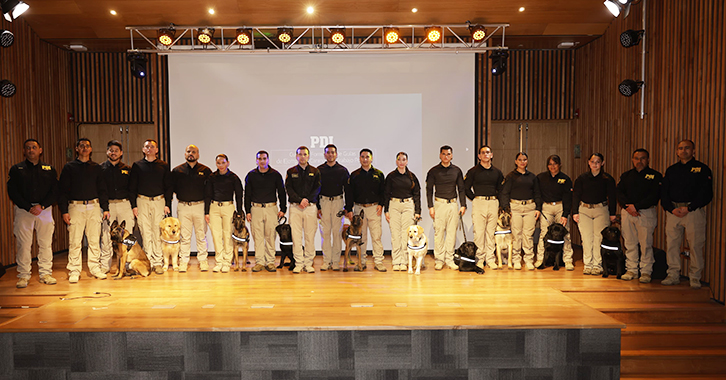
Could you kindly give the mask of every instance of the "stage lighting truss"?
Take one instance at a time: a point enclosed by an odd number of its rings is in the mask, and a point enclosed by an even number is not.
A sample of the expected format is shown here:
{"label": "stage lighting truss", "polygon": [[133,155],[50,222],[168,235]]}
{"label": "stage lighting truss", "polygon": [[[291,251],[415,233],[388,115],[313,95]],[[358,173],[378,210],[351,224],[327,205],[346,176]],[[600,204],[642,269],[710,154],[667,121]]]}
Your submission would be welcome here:
{"label": "stage lighting truss", "polygon": [[[509,24],[473,24],[468,23],[444,25],[363,25],[349,26],[345,25],[325,26],[174,26],[179,35],[169,46],[162,45],[155,34],[169,26],[129,26],[131,45],[130,51],[167,54],[192,51],[242,53],[277,53],[310,52],[316,53],[331,52],[371,52],[383,50],[401,52],[456,52],[473,51],[478,52],[507,49],[505,43],[505,32]],[[137,47],[139,36],[149,43],[149,48]],[[218,31],[220,36],[217,40],[212,38],[214,31]],[[397,32],[397,38],[393,39],[393,34],[388,32]],[[199,39],[202,35],[207,36],[203,41]],[[184,42],[180,42],[185,35]]]}

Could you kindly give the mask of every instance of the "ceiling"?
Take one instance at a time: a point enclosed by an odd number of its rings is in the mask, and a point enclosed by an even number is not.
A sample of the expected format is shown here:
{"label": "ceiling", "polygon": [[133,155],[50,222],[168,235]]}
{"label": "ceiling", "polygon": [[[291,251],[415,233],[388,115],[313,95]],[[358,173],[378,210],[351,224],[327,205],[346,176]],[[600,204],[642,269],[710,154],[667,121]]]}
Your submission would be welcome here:
{"label": "ceiling", "polygon": [[[574,42],[580,46],[602,35],[613,19],[600,0],[398,0],[268,0],[264,1],[234,0],[25,0],[31,8],[22,16],[42,39],[59,46],[81,43],[91,51],[123,51],[130,48],[130,35],[125,26],[202,25],[218,26],[309,25],[448,24],[479,23],[509,23],[506,33],[506,45],[511,48],[530,49],[555,48],[561,42]],[[313,6],[315,11],[312,15],[305,12],[307,6]],[[212,15],[208,12],[211,7],[216,12]],[[110,10],[115,10],[117,15],[111,15]],[[419,10],[415,13],[411,11],[414,7]]]}

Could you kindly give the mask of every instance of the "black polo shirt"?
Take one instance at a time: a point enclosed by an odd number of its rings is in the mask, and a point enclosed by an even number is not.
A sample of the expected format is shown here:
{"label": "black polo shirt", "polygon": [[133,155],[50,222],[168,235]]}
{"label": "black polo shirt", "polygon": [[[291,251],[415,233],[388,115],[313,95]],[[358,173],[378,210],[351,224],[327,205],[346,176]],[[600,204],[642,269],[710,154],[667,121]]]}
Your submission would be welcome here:
{"label": "black polo shirt", "polygon": [[504,177],[503,173],[497,168],[492,165],[489,169],[484,167],[480,164],[478,164],[469,169],[464,178],[464,186],[467,197],[472,200],[477,196],[498,196],[503,187]]}
{"label": "black polo shirt", "polygon": [[108,198],[106,188],[106,184],[103,177],[100,165],[90,160],[82,163],[78,158],[65,164],[61,173],[59,181],[59,199],[58,204],[62,214],[68,213],[68,209],[69,201],[85,201],[98,199],[101,207],[103,211],[108,211]]}
{"label": "black polo shirt", "polygon": [[428,170],[426,181],[427,187],[427,204],[429,208],[433,207],[434,196],[438,198],[448,199],[452,199],[456,198],[458,193],[461,207],[467,207],[465,188],[462,171],[456,165],[452,164],[445,168],[441,163]]}
{"label": "black polo shirt", "polygon": [[8,194],[12,202],[18,207],[29,212],[34,204],[38,204],[44,208],[47,208],[57,201],[57,190],[58,183],[56,170],[50,165],[41,161],[34,165],[27,159],[12,166],[9,172],[9,177],[7,183],[7,188]]}
{"label": "black polo shirt", "polygon": [[170,208],[173,192],[171,181],[169,166],[167,163],[159,159],[153,161],[149,161],[144,158],[136,162],[132,165],[129,185],[130,193],[130,202],[133,208],[137,207],[136,203],[138,194],[148,197],[156,197],[161,195],[165,195],[165,205]]}
{"label": "black polo shirt", "polygon": [[421,208],[420,185],[418,180],[414,173],[407,169],[405,173],[400,173],[397,168],[386,175],[385,184],[385,189],[384,193],[385,199],[385,211],[388,212],[390,206],[391,198],[398,198],[400,199],[413,198],[415,214],[421,214]]}
{"label": "black polo shirt", "polygon": [[279,208],[281,212],[286,213],[287,207],[285,188],[281,174],[270,166],[266,172],[260,172],[258,167],[252,170],[246,175],[245,184],[246,191],[244,197],[244,203],[246,212],[251,214],[252,203],[277,203],[279,199]]}
{"label": "black polo shirt", "polygon": [[687,210],[692,211],[705,206],[710,203],[713,197],[713,192],[712,173],[710,167],[694,159],[692,159],[684,164],[679,162],[671,166],[666,170],[661,191],[661,205],[666,211],[671,212],[675,209],[673,202],[691,202]]}
{"label": "black polo shirt", "polygon": [[178,200],[184,202],[195,202],[205,200],[205,185],[208,178],[213,172],[206,166],[197,162],[193,168],[186,162],[172,169],[171,176],[171,181],[173,190],[176,194]]}
{"label": "black polo shirt", "polygon": [[636,210],[647,209],[657,205],[660,199],[660,188],[662,181],[662,177],[661,173],[649,167],[647,167],[639,172],[634,168],[623,173],[617,186],[617,196],[618,202],[622,208],[627,208],[627,204],[633,204]]}
{"label": "black polo shirt", "polygon": [[384,196],[385,178],[383,172],[371,166],[367,171],[360,168],[351,173],[345,192],[345,209],[349,212],[353,210],[354,203],[364,204],[377,203],[383,207]]}
{"label": "black polo shirt", "polygon": [[221,174],[218,169],[208,177],[205,186],[205,215],[209,214],[210,207],[212,202],[221,202],[236,201],[236,209],[238,213],[243,214],[243,187],[241,181],[237,175],[228,169],[225,174]]}
{"label": "black polo shirt", "polygon": [[613,216],[616,215],[617,204],[616,187],[615,181],[613,177],[604,171],[600,171],[597,176],[593,176],[590,170],[582,174],[575,180],[573,190],[573,214],[579,214],[579,210],[580,202],[591,204],[601,203],[607,201],[608,205],[609,215]]}
{"label": "black polo shirt", "polygon": [[105,183],[106,181],[107,192],[109,200],[129,199],[129,191],[130,171],[132,168],[120,161],[115,166],[108,160],[101,164],[102,173]]}
{"label": "black polo shirt", "polygon": [[543,203],[562,202],[563,212],[562,216],[566,218],[570,215],[572,207],[572,193],[573,183],[569,176],[561,172],[559,172],[556,176],[552,176],[548,170],[537,175]]}

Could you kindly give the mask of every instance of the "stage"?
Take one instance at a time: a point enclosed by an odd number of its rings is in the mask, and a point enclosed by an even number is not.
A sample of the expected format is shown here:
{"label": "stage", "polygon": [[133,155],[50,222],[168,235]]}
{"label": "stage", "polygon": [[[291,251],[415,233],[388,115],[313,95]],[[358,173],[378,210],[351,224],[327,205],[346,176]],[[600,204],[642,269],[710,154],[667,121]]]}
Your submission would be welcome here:
{"label": "stage", "polygon": [[432,255],[427,256],[429,268],[419,276],[390,270],[390,257],[385,258],[389,272],[381,273],[370,268],[363,272],[324,272],[293,274],[286,268],[273,272],[200,272],[193,259],[188,273],[168,272],[148,277],[98,280],[90,277],[85,269],[78,284],[68,284],[64,255],[54,256],[54,275],[59,284],[51,286],[39,284],[36,271],[27,289],[16,289],[14,267],[0,281],[0,377],[89,378],[114,374],[115,378],[135,378],[143,373],[147,378],[227,378],[244,379],[333,378],[340,379],[457,378],[618,379],[620,362],[620,331],[626,325],[569,296],[562,290],[592,292],[659,286],[584,275],[579,264],[574,271],[489,270],[483,275],[448,270],[434,271]]}

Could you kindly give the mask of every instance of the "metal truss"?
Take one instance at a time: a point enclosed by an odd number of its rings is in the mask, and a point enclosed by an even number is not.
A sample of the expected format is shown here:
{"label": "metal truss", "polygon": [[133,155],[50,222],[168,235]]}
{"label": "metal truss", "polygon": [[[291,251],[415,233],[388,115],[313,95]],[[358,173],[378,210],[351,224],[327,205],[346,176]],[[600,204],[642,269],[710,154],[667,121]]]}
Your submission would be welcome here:
{"label": "metal truss", "polygon": [[[479,24],[487,30],[485,38],[478,42],[472,40],[469,30],[470,23],[446,25],[381,25],[277,26],[172,26],[178,35],[170,46],[165,46],[157,42],[157,32],[161,29],[167,29],[171,26],[126,26],[130,32],[131,52],[142,52],[168,54],[184,52],[253,54],[258,53],[292,53],[297,52],[310,53],[347,52],[445,52],[482,51],[507,49],[505,45],[505,32],[509,24]],[[200,29],[214,29],[217,34],[208,45],[197,43],[196,38]],[[237,42],[236,37],[238,28],[250,29],[253,34],[250,45],[242,45]],[[278,28],[293,28],[293,35],[291,41],[285,45],[276,39]],[[384,31],[389,28],[398,28],[400,36],[399,42],[391,44],[385,43]],[[428,41],[425,36],[425,29],[433,26],[440,28],[441,34],[440,41],[433,43]],[[345,29],[346,36],[343,43],[335,44],[330,41],[331,33],[341,28]],[[134,39],[140,37],[148,43],[141,46],[135,46]],[[501,38],[500,46],[492,47],[489,42]],[[256,47],[255,36],[259,40]]]}

